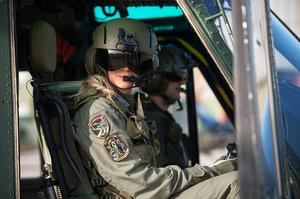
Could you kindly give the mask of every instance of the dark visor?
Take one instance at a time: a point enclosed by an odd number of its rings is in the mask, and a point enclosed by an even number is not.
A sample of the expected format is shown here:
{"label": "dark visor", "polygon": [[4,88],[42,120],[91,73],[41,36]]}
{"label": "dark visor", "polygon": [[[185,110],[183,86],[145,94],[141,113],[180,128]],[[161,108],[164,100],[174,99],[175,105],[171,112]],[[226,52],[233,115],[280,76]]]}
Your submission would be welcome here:
{"label": "dark visor", "polygon": [[112,53],[114,54],[110,53],[108,55],[108,70],[114,71],[126,66],[128,66],[131,70],[137,74],[141,74],[143,70],[144,72],[145,70],[145,62],[149,63],[147,62],[151,61],[152,64],[152,61],[151,56],[143,53],[138,52],[136,53],[124,52],[126,53],[118,53],[120,54]]}
{"label": "dark visor", "polygon": [[187,74],[188,76],[187,69],[181,69],[183,70],[179,70],[171,72],[166,72],[164,73],[166,78],[170,81],[175,81],[177,82],[182,81],[186,81],[187,79]]}

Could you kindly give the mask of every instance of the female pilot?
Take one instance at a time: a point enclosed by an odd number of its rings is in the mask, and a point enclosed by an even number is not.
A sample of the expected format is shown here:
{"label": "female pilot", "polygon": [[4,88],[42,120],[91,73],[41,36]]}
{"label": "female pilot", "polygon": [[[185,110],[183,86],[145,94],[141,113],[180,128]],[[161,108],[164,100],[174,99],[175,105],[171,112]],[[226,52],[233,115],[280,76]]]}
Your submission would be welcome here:
{"label": "female pilot", "polygon": [[235,160],[226,160],[211,167],[197,165],[183,170],[177,166],[172,165],[161,168],[156,167],[153,150],[147,126],[145,122],[140,100],[135,100],[131,94],[133,87],[141,86],[153,76],[158,66],[157,52],[158,48],[156,37],[151,27],[140,21],[126,18],[121,18],[102,23],[95,31],[93,35],[93,47],[96,51],[94,59],[96,64],[93,73],[82,84],[81,88],[76,97],[77,111],[74,116],[73,121],[75,128],[75,136],[81,158],[95,192],[102,198],[211,198],[237,198],[239,193]]}

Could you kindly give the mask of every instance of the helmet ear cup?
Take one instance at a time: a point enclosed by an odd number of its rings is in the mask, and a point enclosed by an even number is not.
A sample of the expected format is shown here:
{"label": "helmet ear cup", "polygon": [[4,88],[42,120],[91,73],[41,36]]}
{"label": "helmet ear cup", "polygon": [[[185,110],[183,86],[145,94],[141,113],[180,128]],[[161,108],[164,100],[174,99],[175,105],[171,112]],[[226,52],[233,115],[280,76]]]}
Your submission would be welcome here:
{"label": "helmet ear cup", "polygon": [[161,75],[156,75],[152,80],[145,84],[145,86],[141,89],[145,92],[149,94],[156,95],[164,95],[165,92],[167,88],[169,82],[166,78]]}
{"label": "helmet ear cup", "polygon": [[96,59],[95,61],[96,53],[96,49],[91,46],[92,47],[89,47],[87,51],[86,51],[84,63],[85,67],[86,70],[89,75],[95,74],[95,69]]}
{"label": "helmet ear cup", "polygon": [[[161,85],[164,81],[163,82],[163,78],[161,74],[155,74],[152,79],[143,86],[142,89],[143,91],[149,94],[158,94],[160,93],[162,89],[159,87],[163,86]],[[152,74],[154,74],[159,71],[159,56],[157,54],[153,54],[152,61],[152,71],[151,69]]]}
{"label": "helmet ear cup", "polygon": [[90,75],[99,73],[99,67],[100,67],[105,70],[107,69],[107,50],[100,49],[96,49],[91,46],[87,51],[85,55],[85,63],[84,61],[85,68],[88,74]]}
{"label": "helmet ear cup", "polygon": [[101,49],[97,49],[95,57],[95,62],[105,70],[109,69],[108,68],[108,54],[107,50]]}
{"label": "helmet ear cup", "polygon": [[[147,93],[151,93],[156,92],[159,87],[159,85],[161,81],[161,75],[157,74],[159,75],[154,75],[152,79],[144,85],[143,84],[142,90]],[[153,54],[152,61],[152,68],[150,72],[153,74],[158,70],[159,64],[159,59],[157,55],[158,54]]]}

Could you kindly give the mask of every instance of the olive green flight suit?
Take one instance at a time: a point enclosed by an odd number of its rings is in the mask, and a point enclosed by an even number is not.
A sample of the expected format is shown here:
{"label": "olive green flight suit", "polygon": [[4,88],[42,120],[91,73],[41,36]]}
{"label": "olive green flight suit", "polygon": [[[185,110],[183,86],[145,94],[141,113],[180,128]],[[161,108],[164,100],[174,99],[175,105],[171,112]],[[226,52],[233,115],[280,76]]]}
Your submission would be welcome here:
{"label": "olive green flight suit", "polygon": [[153,144],[156,161],[158,167],[163,167],[169,165],[177,165],[182,168],[188,167],[188,162],[190,159],[190,155],[188,141],[188,137],[182,132],[183,130],[173,117],[168,111],[164,111],[148,98],[144,96],[142,98],[144,113],[145,111],[145,119],[148,124],[150,131],[153,135]]}
{"label": "olive green flight suit", "polygon": [[[111,100],[92,94],[83,93],[83,95],[80,106],[73,119],[75,130],[75,137],[78,144],[78,149],[87,172],[95,191],[99,194],[100,198],[125,198],[156,199],[179,198],[227,198],[236,198],[238,193],[237,172],[235,171],[237,168],[235,160],[224,161],[217,165],[210,167],[196,165],[190,168],[182,169],[175,165],[162,168],[155,167],[153,159],[154,155],[147,143],[147,127],[145,127],[143,121],[130,111],[130,107],[122,97]],[[99,175],[105,180],[99,180]],[[214,176],[219,176],[215,178],[210,178]],[[228,174],[220,175],[224,173]]]}

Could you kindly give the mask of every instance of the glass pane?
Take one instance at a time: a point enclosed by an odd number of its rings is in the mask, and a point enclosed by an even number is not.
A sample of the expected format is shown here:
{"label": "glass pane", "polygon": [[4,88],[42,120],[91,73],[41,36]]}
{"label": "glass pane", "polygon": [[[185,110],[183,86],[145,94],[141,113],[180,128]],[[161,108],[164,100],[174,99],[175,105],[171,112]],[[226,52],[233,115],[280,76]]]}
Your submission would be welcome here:
{"label": "glass pane", "polygon": [[[232,15],[231,4],[231,0],[212,0],[208,1],[206,0],[202,0],[203,3],[205,7],[215,24],[221,36],[226,43],[230,50],[233,51],[233,46],[232,27]],[[221,11],[220,6],[222,6],[222,10]]]}
{"label": "glass pane", "polygon": [[292,34],[286,30],[282,24],[274,17],[272,17],[272,23],[274,35],[275,55],[278,79],[281,106],[282,108],[284,131],[287,142],[288,147],[296,154],[298,159],[300,158],[300,146],[297,141],[300,139],[300,134],[298,133],[300,118],[300,100],[299,102],[300,94],[300,58],[296,52],[300,52],[300,44],[298,40],[294,38]]}
{"label": "glass pane", "polygon": [[[195,99],[196,103],[197,121],[198,142],[200,159],[200,163],[204,165],[211,165],[219,157],[227,154],[226,145],[231,142],[235,142],[235,131],[233,126],[219,102],[210,88],[208,84],[198,68],[194,68]],[[186,95],[182,93],[181,100],[183,107],[183,111],[176,111],[179,105],[175,105],[170,108],[176,120],[183,128],[184,132],[188,134],[187,108]]]}
{"label": "glass pane", "polygon": [[201,164],[208,165],[212,164],[214,160],[220,156],[227,154],[226,146],[228,143],[235,142],[235,132],[232,124],[216,97],[203,76],[198,68],[194,68],[194,73],[195,85],[196,110],[197,114],[197,122],[199,143],[200,155],[200,160]]}
{"label": "glass pane", "polygon": [[[162,7],[156,6],[145,6],[141,7],[129,7],[127,8],[128,14],[127,18],[142,19],[148,19],[161,18],[178,17],[183,15],[183,14],[180,8],[176,6],[166,6]],[[102,22],[117,18],[120,18],[120,14],[118,10],[116,10],[116,7],[112,6],[104,6],[106,7],[95,6],[94,11],[95,20],[98,22]]]}

